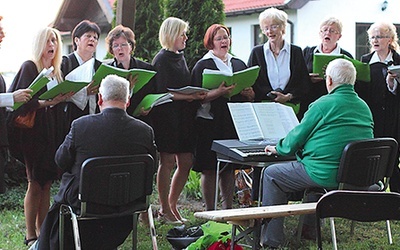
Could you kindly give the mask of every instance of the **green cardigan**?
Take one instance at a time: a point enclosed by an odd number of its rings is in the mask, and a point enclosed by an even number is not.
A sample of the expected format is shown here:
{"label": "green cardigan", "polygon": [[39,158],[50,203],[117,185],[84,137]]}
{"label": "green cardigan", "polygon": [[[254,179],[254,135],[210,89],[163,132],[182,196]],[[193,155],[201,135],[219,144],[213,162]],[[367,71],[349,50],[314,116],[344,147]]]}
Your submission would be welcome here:
{"label": "green cardigan", "polygon": [[286,137],[280,140],[276,147],[276,149],[279,155],[296,155],[298,161],[304,165],[307,173],[313,181],[322,186],[328,188],[336,188],[338,185],[336,178],[341,155],[345,145],[352,141],[362,139],[373,138],[373,121],[371,111],[365,102],[358,96],[354,90],[354,86],[347,84],[343,84],[338,86],[328,94],[321,97],[310,105],[300,124],[290,131]]}

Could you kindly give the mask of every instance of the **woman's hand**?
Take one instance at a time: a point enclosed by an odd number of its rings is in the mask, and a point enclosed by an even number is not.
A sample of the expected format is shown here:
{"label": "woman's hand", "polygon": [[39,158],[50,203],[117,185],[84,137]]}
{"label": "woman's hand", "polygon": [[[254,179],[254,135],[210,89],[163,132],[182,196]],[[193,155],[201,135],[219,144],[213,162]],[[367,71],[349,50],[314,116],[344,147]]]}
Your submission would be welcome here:
{"label": "woman's hand", "polygon": [[140,111],[140,116],[147,116],[149,114],[152,109],[151,108],[147,110],[143,109],[145,108],[143,106]]}
{"label": "woman's hand", "polygon": [[94,85],[94,81],[91,81],[86,87],[88,97],[90,95],[94,95],[98,93],[99,90],[99,86],[101,85]]}
{"label": "woman's hand", "polygon": [[217,91],[219,95],[219,96],[228,95],[232,92],[236,85],[237,84],[233,84],[229,86],[224,85],[227,83],[223,82],[219,85],[219,86],[217,90]]}
{"label": "woman's hand", "polygon": [[389,69],[388,74],[386,78],[386,80],[388,84],[390,89],[393,89],[394,87],[394,81],[398,76],[397,74],[392,72]]}
{"label": "woman's hand", "polygon": [[133,89],[134,88],[136,83],[137,83],[138,79],[138,74],[133,75],[131,74],[128,75],[128,80],[130,84],[129,89],[131,93]]}
{"label": "woman's hand", "polygon": [[31,95],[32,91],[31,89],[19,89],[13,92],[13,96],[14,102],[21,102],[25,103],[29,101],[32,97]]}
{"label": "woman's hand", "polygon": [[275,91],[271,91],[271,93],[276,95],[276,98],[274,100],[275,102],[279,102],[279,103],[283,104],[291,100],[293,96],[292,95],[291,93],[285,94],[284,94],[280,92]]}
{"label": "woman's hand", "polygon": [[249,87],[244,89],[239,93],[248,99],[249,101],[253,101],[255,97],[255,93],[253,89],[251,88],[253,87]]}

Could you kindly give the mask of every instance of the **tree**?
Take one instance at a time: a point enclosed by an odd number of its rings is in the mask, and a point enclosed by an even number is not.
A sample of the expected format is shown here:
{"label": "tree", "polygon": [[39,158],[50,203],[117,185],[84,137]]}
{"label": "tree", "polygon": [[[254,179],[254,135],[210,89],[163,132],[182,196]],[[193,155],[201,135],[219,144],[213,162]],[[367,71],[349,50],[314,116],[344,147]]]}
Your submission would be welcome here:
{"label": "tree", "polygon": [[[161,46],[159,45],[158,38],[158,33],[163,17],[163,9],[162,0],[136,0],[134,8],[135,10],[134,26],[133,30],[135,34],[136,46],[134,53],[136,57],[151,63],[152,59],[159,50]],[[114,4],[114,10],[115,16],[119,15],[126,14],[126,12],[122,13],[116,13],[117,7],[117,0]],[[112,23],[112,27],[116,26],[116,19],[115,17]],[[113,55],[107,54],[106,58],[113,58]],[[120,17],[119,19],[121,20],[124,18]]]}
{"label": "tree", "polygon": [[163,17],[163,9],[162,0],[136,0],[136,8],[135,27],[134,31],[136,40],[136,45],[135,56],[151,63],[152,60],[161,47],[158,40],[158,34],[161,24]]}
{"label": "tree", "polygon": [[166,17],[172,16],[177,17],[189,23],[190,28],[189,28],[187,45],[185,51],[185,55],[189,68],[192,69],[195,64],[207,51],[203,44],[204,34],[209,26],[215,23],[223,24],[225,18],[224,9],[224,5],[222,0],[206,0],[202,1],[194,0],[166,0]]}

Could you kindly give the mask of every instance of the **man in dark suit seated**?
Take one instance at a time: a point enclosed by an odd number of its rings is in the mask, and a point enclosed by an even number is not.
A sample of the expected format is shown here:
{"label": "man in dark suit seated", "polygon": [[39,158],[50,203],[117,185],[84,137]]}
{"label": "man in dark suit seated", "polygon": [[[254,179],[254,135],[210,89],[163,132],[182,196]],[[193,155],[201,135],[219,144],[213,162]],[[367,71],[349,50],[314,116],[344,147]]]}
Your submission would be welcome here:
{"label": "man in dark suit seated", "polygon": [[[102,81],[99,91],[99,97],[98,104],[102,113],[80,117],[72,122],[70,131],[56,153],[55,160],[57,164],[64,172],[62,176],[59,193],[54,197],[54,203],[50,209],[41,228],[40,236],[33,249],[59,249],[59,209],[61,204],[68,204],[77,212],[80,208],[80,203],[78,199],[80,172],[82,163],[88,158],[100,156],[130,155],[148,153],[156,159],[156,151],[153,132],[152,128],[143,122],[128,115],[125,110],[129,104],[129,83],[126,79],[113,75],[109,75]],[[118,218],[84,221],[80,222],[82,249],[115,249],[119,245],[123,243],[132,228],[132,216]],[[66,249],[73,249],[73,241],[71,229],[65,231]]]}

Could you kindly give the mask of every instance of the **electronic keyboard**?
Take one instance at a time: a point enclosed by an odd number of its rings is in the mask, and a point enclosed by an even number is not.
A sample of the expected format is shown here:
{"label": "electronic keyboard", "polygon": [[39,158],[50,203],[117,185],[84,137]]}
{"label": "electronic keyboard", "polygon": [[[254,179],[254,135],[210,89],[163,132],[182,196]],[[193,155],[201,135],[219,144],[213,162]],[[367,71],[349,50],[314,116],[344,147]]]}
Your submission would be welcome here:
{"label": "electronic keyboard", "polygon": [[240,141],[236,139],[229,139],[227,140],[214,140],[212,144],[211,150],[215,151],[221,157],[233,160],[245,162],[261,162],[280,161],[295,160],[295,156],[287,156],[267,155],[264,149],[268,145],[276,145],[271,141],[266,141],[252,142],[252,143]]}

